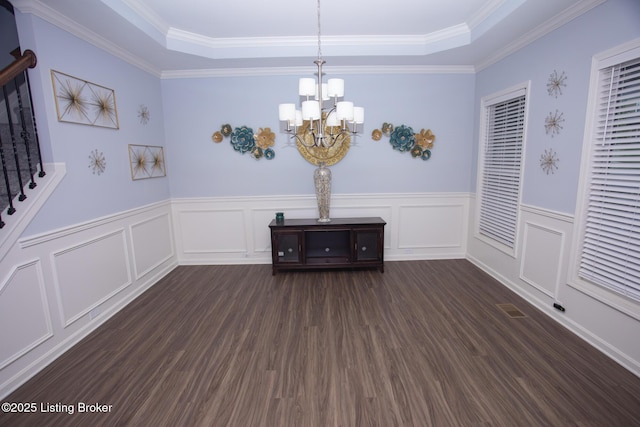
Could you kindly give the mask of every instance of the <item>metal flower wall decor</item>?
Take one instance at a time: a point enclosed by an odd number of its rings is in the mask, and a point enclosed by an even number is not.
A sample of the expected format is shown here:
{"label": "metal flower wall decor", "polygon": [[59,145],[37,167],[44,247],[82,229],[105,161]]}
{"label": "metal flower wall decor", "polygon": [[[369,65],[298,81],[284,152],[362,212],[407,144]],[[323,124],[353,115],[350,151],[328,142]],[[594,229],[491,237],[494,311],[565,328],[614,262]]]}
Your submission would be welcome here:
{"label": "metal flower wall decor", "polygon": [[420,158],[424,160],[430,159],[433,146],[436,138],[431,129],[421,129],[420,133],[415,133],[411,126],[403,125],[395,127],[393,124],[385,122],[380,129],[373,130],[372,135],[372,139],[376,141],[380,140],[383,135],[389,137],[389,141],[393,149],[402,152],[409,152],[413,158]]}
{"label": "metal flower wall decor", "polygon": [[275,157],[275,152],[272,147],[275,145],[275,133],[269,127],[259,128],[256,134],[251,127],[243,126],[234,128],[229,124],[224,124],[219,131],[214,132],[211,139],[216,143],[222,142],[224,138],[229,138],[232,148],[236,151],[242,154],[249,153],[250,156],[257,160],[264,158],[270,160]]}

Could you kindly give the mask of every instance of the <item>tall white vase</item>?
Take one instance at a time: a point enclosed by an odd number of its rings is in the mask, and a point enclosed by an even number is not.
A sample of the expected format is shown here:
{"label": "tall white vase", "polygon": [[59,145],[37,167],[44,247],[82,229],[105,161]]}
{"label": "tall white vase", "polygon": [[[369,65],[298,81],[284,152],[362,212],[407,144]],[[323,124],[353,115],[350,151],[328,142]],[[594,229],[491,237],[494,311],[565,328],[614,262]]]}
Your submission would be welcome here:
{"label": "tall white vase", "polygon": [[314,180],[319,213],[319,217],[316,222],[330,222],[331,220],[329,216],[330,208],[331,184],[331,173],[330,169],[326,167],[325,163],[320,163],[318,168],[314,172]]}

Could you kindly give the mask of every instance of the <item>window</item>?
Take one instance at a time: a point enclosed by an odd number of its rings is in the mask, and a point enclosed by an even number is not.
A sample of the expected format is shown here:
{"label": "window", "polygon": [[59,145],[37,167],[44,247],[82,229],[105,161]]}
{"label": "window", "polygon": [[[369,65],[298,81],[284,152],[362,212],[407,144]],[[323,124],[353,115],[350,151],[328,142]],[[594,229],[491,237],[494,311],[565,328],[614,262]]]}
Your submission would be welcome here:
{"label": "window", "polygon": [[582,189],[576,217],[580,226],[578,260],[575,267],[579,279],[607,289],[632,300],[640,301],[640,46],[594,63],[590,103],[591,130],[587,136],[581,183]]}
{"label": "window", "polygon": [[500,249],[512,255],[515,255],[516,239],[518,225],[520,196],[526,121],[527,86],[522,85],[482,99],[481,144],[479,158],[478,193],[479,198],[476,231],[481,237]]}

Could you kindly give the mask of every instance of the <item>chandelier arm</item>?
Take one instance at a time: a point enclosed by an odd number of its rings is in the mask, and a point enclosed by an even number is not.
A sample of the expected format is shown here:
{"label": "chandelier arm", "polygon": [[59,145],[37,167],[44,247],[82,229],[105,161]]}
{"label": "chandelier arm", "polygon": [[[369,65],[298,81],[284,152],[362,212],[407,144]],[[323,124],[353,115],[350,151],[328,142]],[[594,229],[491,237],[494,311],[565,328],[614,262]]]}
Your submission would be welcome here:
{"label": "chandelier arm", "polygon": [[351,133],[349,129],[342,129],[337,133],[331,133],[330,135],[333,142],[335,145],[335,143],[339,137],[344,136],[349,136]]}
{"label": "chandelier arm", "polygon": [[[316,146],[316,143],[317,137],[314,131],[309,129],[307,129],[302,133],[302,137],[297,131],[292,133],[291,132],[291,137],[296,139],[300,144],[308,148]],[[310,138],[311,142],[307,143],[305,136],[306,136],[310,134]]]}
{"label": "chandelier arm", "polygon": [[301,144],[306,147],[311,147],[314,145],[313,143],[310,145],[305,142],[304,138],[301,138],[298,134],[296,129],[288,129],[290,130],[286,130],[286,131],[289,135],[290,140],[296,140]]}
{"label": "chandelier arm", "polygon": [[312,141],[310,144],[306,142],[305,138],[301,138],[300,135],[296,134],[295,137],[298,142],[302,145],[308,148],[314,147],[315,146],[314,139],[312,139]]}

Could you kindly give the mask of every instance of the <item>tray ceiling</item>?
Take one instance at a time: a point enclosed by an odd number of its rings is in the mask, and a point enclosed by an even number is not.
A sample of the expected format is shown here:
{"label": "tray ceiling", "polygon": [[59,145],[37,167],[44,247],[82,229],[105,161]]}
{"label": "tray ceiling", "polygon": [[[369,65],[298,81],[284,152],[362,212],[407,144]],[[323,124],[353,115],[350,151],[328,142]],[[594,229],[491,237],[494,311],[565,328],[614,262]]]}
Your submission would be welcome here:
{"label": "tray ceiling", "polygon": [[[145,69],[159,74],[231,69],[256,70],[289,67],[313,67],[312,61],[318,54],[317,4],[315,0],[181,0],[12,0],[12,5],[21,12],[32,13]],[[477,70],[495,61],[596,6],[605,0],[393,0],[321,0],[321,25],[322,55],[328,66],[377,68],[382,69],[441,67],[464,70]]]}

